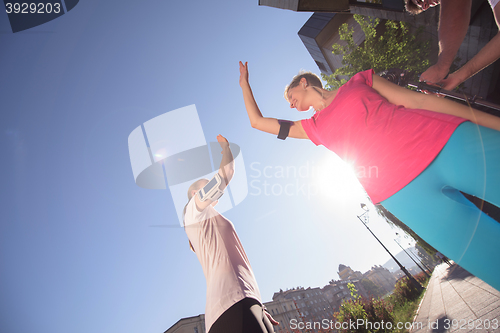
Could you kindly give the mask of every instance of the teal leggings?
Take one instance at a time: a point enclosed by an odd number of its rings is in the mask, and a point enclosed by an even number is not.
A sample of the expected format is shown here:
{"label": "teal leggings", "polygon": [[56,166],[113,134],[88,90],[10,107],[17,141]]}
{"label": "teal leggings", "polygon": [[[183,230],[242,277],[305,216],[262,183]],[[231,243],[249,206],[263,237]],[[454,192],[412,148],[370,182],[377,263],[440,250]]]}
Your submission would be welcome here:
{"label": "teal leggings", "polygon": [[466,121],[457,128],[444,148],[432,163],[416,178],[402,189],[381,203],[386,208],[431,245],[461,266],[500,291],[500,223],[483,213],[462,195],[459,191],[481,198],[496,206],[500,206],[500,132],[473,124]]}

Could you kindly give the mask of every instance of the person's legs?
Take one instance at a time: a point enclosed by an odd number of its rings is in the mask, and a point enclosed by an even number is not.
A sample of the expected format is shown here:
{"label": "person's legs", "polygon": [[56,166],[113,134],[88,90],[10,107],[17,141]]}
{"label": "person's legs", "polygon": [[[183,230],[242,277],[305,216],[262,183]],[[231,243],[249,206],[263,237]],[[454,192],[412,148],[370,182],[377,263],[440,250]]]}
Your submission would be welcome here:
{"label": "person's legs", "polygon": [[500,248],[497,244],[500,239],[500,223],[483,213],[462,195],[460,191],[480,197],[498,206],[500,202],[500,132],[478,127],[470,123],[465,123],[458,128],[441,153],[422,174],[397,193],[382,202],[384,206],[431,245],[458,264],[496,288],[500,290],[500,267],[496,264],[500,255]]}
{"label": "person's legs", "polygon": [[500,132],[467,122],[460,125],[450,139],[445,147],[436,159],[436,166],[430,165],[439,172],[446,184],[463,192],[477,197],[487,201],[496,206],[500,206]]}
{"label": "person's legs", "polygon": [[211,327],[209,333],[270,333],[274,331],[269,320],[265,314],[261,304],[256,300],[252,298],[245,298],[232,306],[221,315]]}

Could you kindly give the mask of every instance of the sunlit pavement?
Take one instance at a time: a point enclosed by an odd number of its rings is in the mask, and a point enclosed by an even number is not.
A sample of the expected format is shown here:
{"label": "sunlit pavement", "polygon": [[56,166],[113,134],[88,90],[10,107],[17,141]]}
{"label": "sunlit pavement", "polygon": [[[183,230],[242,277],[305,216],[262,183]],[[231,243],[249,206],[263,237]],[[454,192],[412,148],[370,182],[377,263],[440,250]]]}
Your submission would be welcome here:
{"label": "sunlit pavement", "polygon": [[445,262],[435,268],[414,322],[412,333],[436,332],[484,332],[500,332],[500,292],[455,264],[450,267]]}

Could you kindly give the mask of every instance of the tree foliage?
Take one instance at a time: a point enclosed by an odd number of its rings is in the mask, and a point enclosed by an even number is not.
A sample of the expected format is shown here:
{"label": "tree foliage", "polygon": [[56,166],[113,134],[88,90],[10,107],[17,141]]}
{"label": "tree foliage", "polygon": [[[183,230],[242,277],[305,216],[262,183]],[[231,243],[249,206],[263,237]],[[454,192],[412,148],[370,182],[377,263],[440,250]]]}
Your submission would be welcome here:
{"label": "tree foliage", "polygon": [[386,293],[385,290],[370,280],[365,278],[365,279],[360,280],[360,284],[361,283],[363,287],[371,297],[380,297],[384,295]]}
{"label": "tree foliage", "polygon": [[[421,248],[430,256],[434,256],[437,250],[434,248],[424,240],[410,228],[389,211],[383,206],[380,204],[375,206],[376,210],[378,214],[384,218],[389,225],[394,226],[399,228],[409,236],[415,240],[417,245]],[[420,255],[422,258],[423,254]]]}
{"label": "tree foliage", "polygon": [[418,256],[423,264],[428,268],[432,268],[437,265],[441,261],[434,255],[437,251],[433,253],[429,253],[428,251],[429,251],[418,245],[418,242],[415,246]]}
{"label": "tree foliage", "polygon": [[[349,29],[346,22],[339,29],[340,38],[346,45],[334,44],[332,52],[336,55],[343,55],[342,66],[329,76],[322,74],[323,80],[327,82],[326,89],[337,89],[356,73],[373,68],[376,73],[393,68],[405,69],[409,71],[421,73],[431,64],[428,59],[430,40],[421,38],[422,29],[418,29],[415,34],[410,33],[409,26],[406,22],[398,22],[387,20],[385,24],[385,29],[377,29],[381,19],[368,17],[356,14],[354,18],[360,26],[365,35],[365,41],[359,46],[354,42],[353,36],[354,28]],[[378,30],[384,30],[380,36]]]}
{"label": "tree foliage", "polygon": [[[395,290],[391,296],[391,301],[394,305],[398,305],[402,306],[407,302],[416,300],[421,295],[422,291],[419,291],[409,280],[407,276],[398,280],[395,286]],[[421,284],[426,283],[428,279],[426,275],[422,272],[413,277]]]}
{"label": "tree foliage", "polygon": [[369,327],[368,323],[386,323],[381,329],[376,329],[376,332],[383,333],[387,333],[393,331],[388,327],[394,327],[394,318],[392,313],[393,309],[392,305],[381,299],[377,298],[373,298],[365,299],[358,294],[353,284],[349,283],[348,287],[351,293],[352,299],[344,300],[341,305],[339,311],[334,314],[334,321],[342,323],[359,323],[360,320],[364,322],[368,325],[357,325],[353,327],[347,324],[347,328],[343,326],[338,328],[338,332],[343,333],[369,333],[375,331]]}

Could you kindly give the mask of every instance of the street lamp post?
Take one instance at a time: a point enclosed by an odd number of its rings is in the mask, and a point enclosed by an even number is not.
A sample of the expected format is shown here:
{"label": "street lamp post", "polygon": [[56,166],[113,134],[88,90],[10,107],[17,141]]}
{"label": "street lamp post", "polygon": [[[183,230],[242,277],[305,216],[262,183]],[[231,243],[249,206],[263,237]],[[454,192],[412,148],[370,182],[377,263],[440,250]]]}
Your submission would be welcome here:
{"label": "street lamp post", "polygon": [[394,239],[394,240],[400,247],[420,269],[426,274],[429,279],[430,277],[430,276],[415,260],[401,245],[397,240],[398,239]]}
{"label": "street lamp post", "polygon": [[361,202],[361,208],[366,211],[365,212],[357,217],[367,229],[375,238],[381,245],[389,254],[391,257],[397,264],[400,268],[406,275],[410,281],[417,289],[417,290],[421,291],[424,289],[406,269],[390,252],[385,246],[376,236],[367,225],[368,221],[368,214],[369,210],[365,204]]}
{"label": "street lamp post", "polygon": [[[409,250],[410,254],[412,254],[414,258],[417,258],[422,266],[425,268],[427,268],[425,269],[430,272],[433,270],[430,267],[425,264],[423,258],[418,259],[419,258],[419,255],[415,254],[412,250]],[[415,247],[416,249],[416,246]]]}

